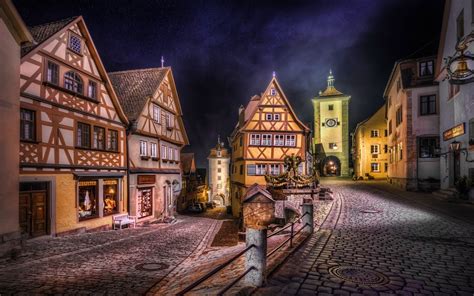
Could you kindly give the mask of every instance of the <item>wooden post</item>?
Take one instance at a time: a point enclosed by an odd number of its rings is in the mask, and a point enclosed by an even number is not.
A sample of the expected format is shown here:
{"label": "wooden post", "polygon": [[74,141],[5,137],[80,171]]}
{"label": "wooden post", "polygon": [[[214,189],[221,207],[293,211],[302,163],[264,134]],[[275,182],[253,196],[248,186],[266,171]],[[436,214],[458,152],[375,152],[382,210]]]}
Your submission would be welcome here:
{"label": "wooden post", "polygon": [[265,280],[266,261],[267,247],[267,229],[257,229],[247,228],[246,233],[246,246],[255,245],[256,247],[251,248],[246,254],[246,259],[245,266],[246,270],[253,267],[255,268],[246,275],[244,280],[247,285],[253,286],[260,287],[264,284]]}
{"label": "wooden post", "polygon": [[306,212],[307,214],[302,218],[303,225],[310,224],[302,231],[309,233],[313,233],[314,229],[314,222],[313,217],[314,213],[313,208],[313,203],[307,203],[302,205],[303,209],[303,216]]}

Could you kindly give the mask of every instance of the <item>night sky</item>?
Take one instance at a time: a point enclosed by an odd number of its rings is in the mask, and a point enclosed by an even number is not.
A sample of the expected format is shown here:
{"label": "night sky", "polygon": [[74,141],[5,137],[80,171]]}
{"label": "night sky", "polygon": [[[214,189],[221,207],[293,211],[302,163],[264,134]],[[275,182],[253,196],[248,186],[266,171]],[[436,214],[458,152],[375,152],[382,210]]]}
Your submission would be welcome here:
{"label": "night sky", "polygon": [[377,110],[383,103],[383,91],[395,61],[430,49],[436,53],[441,26],[444,0],[390,0],[272,1],[130,1],[113,0],[107,1],[49,1],[13,0],[27,25],[31,26],[78,15],[83,16],[107,71],[114,71],[142,68],[159,67],[161,54],[165,59],[165,66],[172,67],[184,115],[184,120],[191,145],[184,150],[196,153],[198,166],[206,166],[208,150],[215,144],[218,133],[223,138],[230,134],[238,119],[238,106],[247,104],[252,95],[263,93],[275,70],[285,93],[300,119],[306,123],[312,122],[311,98],[324,89],[329,69],[334,71],[336,88],[352,96],[350,107],[350,129]]}

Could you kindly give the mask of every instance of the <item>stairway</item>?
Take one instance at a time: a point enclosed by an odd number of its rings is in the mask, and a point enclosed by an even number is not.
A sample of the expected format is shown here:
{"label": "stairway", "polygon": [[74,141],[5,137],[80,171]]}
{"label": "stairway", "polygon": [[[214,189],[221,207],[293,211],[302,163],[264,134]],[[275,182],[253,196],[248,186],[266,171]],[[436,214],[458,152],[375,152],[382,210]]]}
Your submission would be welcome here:
{"label": "stairway", "polygon": [[445,189],[440,189],[436,191],[433,192],[433,195],[440,199],[445,200],[458,197],[457,196],[457,190],[454,188],[449,188]]}

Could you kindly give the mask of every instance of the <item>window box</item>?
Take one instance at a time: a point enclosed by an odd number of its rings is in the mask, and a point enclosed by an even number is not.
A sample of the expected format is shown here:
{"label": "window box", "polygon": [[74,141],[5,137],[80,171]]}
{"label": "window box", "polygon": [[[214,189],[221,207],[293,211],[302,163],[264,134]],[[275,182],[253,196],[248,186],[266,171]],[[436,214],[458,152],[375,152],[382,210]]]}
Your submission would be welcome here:
{"label": "window box", "polygon": [[142,155],[139,157],[143,160],[149,160],[150,158],[151,157],[146,155]]}
{"label": "window box", "polygon": [[151,157],[152,161],[159,161],[159,158],[157,157],[152,157],[152,159]]}

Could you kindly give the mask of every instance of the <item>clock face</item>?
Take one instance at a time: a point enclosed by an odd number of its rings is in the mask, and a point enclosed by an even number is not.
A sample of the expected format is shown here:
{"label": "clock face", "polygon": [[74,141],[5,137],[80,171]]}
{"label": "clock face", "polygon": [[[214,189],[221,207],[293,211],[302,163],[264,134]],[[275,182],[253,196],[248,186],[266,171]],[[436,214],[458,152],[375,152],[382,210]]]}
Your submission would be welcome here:
{"label": "clock face", "polygon": [[333,127],[337,125],[337,121],[334,119],[327,119],[326,122],[326,126],[331,127]]}

